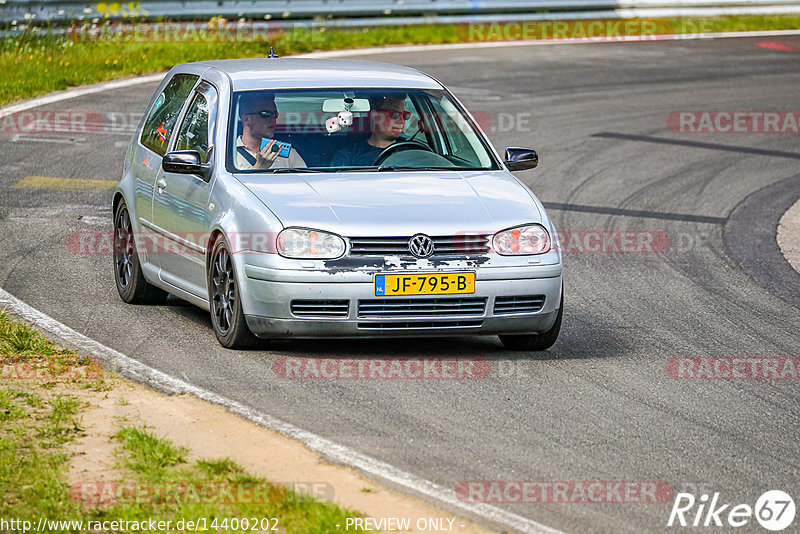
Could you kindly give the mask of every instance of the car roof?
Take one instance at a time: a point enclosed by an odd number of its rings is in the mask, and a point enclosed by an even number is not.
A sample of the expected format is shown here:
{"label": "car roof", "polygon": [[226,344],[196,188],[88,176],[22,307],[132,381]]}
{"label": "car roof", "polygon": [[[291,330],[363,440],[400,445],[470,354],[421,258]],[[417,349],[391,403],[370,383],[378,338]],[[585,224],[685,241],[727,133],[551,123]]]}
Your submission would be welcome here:
{"label": "car roof", "polygon": [[231,79],[234,91],[264,89],[299,88],[369,88],[399,88],[442,89],[441,85],[431,77],[417,70],[404,66],[379,62],[333,59],[299,58],[253,58],[206,61],[186,64],[213,68]]}

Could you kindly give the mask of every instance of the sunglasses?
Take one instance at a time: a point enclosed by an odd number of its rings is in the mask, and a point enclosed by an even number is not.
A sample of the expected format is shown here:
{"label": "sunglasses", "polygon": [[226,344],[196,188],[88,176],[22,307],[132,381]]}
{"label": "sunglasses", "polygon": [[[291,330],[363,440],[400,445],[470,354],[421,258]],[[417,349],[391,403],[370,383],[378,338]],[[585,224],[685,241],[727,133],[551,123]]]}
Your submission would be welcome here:
{"label": "sunglasses", "polygon": [[381,109],[379,110],[375,110],[381,113],[388,114],[392,120],[397,120],[401,118],[406,121],[410,119],[413,112],[407,111],[385,110]]}
{"label": "sunglasses", "polygon": [[263,111],[254,112],[249,114],[254,114],[258,115],[263,118],[267,119],[276,118],[280,115],[277,111],[269,110],[261,110]]}

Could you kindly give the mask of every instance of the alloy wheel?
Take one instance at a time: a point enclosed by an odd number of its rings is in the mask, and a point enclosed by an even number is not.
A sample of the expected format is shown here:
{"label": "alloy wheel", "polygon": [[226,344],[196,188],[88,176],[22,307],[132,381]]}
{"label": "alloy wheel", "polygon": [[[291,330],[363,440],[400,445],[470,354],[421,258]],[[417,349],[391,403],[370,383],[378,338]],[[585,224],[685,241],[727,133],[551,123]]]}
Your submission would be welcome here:
{"label": "alloy wheel", "polygon": [[211,290],[212,296],[212,312],[216,319],[217,327],[224,336],[232,328],[236,300],[235,280],[231,258],[228,249],[220,246],[213,261],[211,277],[212,286]]}
{"label": "alloy wheel", "polygon": [[127,210],[123,208],[119,213],[116,224],[114,239],[114,258],[117,281],[121,288],[127,289],[130,285],[133,274],[133,257],[135,253],[135,249],[131,223],[129,214]]}

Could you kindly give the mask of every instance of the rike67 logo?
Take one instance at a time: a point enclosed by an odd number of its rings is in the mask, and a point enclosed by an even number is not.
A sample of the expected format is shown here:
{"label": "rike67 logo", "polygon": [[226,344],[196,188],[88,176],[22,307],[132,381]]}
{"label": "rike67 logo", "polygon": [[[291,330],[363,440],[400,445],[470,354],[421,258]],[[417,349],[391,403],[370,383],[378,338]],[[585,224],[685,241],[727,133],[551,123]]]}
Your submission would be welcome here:
{"label": "rike67 logo", "polygon": [[754,517],[763,528],[773,532],[782,531],[793,523],[796,512],[795,503],[790,495],[780,490],[771,490],[762,494],[757,500],[754,507],[744,504],[733,505],[722,501],[718,492],[714,493],[710,501],[708,495],[703,493],[698,500],[690,493],[677,493],[671,512],[666,526],[697,527],[732,527],[737,528],[747,525]]}

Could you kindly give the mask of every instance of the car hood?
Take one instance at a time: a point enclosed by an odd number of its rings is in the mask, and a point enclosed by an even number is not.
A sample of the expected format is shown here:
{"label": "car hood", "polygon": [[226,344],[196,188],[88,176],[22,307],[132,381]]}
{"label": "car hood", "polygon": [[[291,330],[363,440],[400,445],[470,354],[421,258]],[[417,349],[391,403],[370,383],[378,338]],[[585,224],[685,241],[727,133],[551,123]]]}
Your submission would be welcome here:
{"label": "car hood", "polygon": [[529,189],[506,171],[434,172],[415,171],[411,172],[369,172],[310,174],[236,174],[237,178],[271,210],[286,227],[293,226],[321,229],[347,236],[393,236],[426,233],[436,235],[455,235],[461,232],[478,233],[492,233],[502,229],[528,222],[542,222],[543,215]]}

